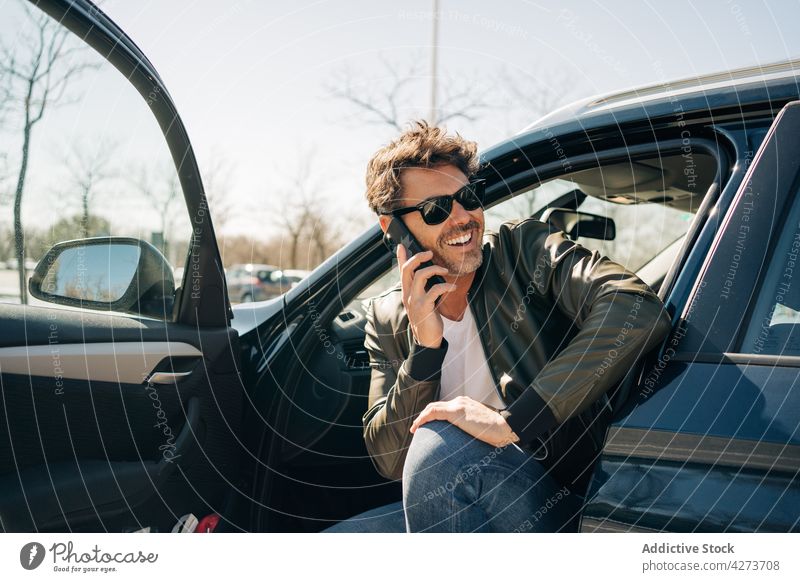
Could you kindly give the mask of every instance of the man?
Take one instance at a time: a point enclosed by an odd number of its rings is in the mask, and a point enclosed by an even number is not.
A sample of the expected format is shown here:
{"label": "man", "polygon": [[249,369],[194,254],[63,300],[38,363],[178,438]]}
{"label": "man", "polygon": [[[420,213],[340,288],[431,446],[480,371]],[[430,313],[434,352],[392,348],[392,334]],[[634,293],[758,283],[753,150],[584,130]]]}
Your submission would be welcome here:
{"label": "man", "polygon": [[[367,199],[385,232],[392,220],[402,220],[426,252],[411,257],[401,244],[397,250],[401,285],[372,300],[367,315],[365,344],[373,366],[368,408],[363,418],[366,447],[378,471],[389,479],[402,479],[404,502],[363,514],[334,527],[332,531],[378,531],[404,524],[407,531],[559,531],[577,516],[584,489],[608,419],[607,390],[619,382],[640,356],[656,346],[670,330],[669,318],[657,296],[631,272],[533,219],[503,225],[497,233],[485,233],[480,182],[469,182],[479,168],[475,143],[418,121],[412,128],[376,153],[367,167]],[[428,279],[440,274],[446,281],[425,289]],[[433,266],[419,268],[424,261],[433,261]]]}

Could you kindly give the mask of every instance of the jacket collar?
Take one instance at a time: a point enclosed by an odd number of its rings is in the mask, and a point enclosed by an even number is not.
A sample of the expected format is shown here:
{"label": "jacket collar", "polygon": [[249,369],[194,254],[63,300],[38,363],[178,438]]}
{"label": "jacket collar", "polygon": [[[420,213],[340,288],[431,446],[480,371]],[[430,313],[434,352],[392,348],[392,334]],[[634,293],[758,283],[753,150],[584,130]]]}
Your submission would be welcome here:
{"label": "jacket collar", "polygon": [[484,232],[484,239],[482,249],[482,262],[480,266],[476,271],[467,295],[469,304],[480,290],[487,272],[489,272],[489,266],[492,256],[492,248],[486,237]]}

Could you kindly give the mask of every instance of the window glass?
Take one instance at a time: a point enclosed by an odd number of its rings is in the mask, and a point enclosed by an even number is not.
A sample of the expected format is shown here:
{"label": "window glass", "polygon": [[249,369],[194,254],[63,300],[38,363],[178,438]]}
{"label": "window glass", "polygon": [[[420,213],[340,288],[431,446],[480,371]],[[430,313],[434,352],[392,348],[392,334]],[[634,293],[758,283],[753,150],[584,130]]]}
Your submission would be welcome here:
{"label": "window glass", "polygon": [[361,292],[356,299],[358,301],[364,300],[373,297],[377,296],[397,285],[400,281],[399,274],[397,267],[393,264],[392,268],[375,281],[368,287]]}
{"label": "window glass", "polygon": [[756,354],[796,356],[800,355],[800,272],[798,258],[800,251],[800,197],[796,197],[769,260],[769,264],[758,293],[739,352]]}
{"label": "window glass", "polygon": [[511,221],[518,221],[532,216],[540,211],[554,200],[574,189],[575,185],[570,180],[555,179],[519,193],[508,199],[485,210],[485,226],[487,230],[497,231],[501,224]]}
{"label": "window glass", "polygon": [[[578,237],[577,242],[588,248],[596,250],[632,271],[637,272],[676,242],[680,242],[686,233],[693,217],[692,213],[677,209],[658,203],[648,203],[624,205],[597,198],[587,198],[579,208],[581,211],[612,219],[616,228],[616,237],[610,241]],[[673,247],[673,258],[679,248]]]}
{"label": "window glass", "polygon": [[[13,1],[3,4],[4,18],[0,20],[0,139],[0,301],[58,307],[29,296],[27,282],[35,265],[52,245],[67,240],[100,236],[127,236],[147,241],[159,250],[177,273],[181,275],[192,230],[174,164],[160,129],[145,100],[121,74],[81,40],[27,2]],[[50,67],[50,75],[39,74],[44,66]],[[30,84],[31,98],[26,96]],[[51,47],[41,53],[40,47]]]}
{"label": "window glass", "polygon": [[[669,268],[692,221],[697,204],[677,204],[673,206],[666,202],[623,203],[612,201],[596,193],[587,197],[579,206],[579,211],[613,220],[617,234],[613,240],[577,237],[576,242],[587,248],[597,251],[635,272],[643,271],[643,279],[656,288]],[[499,204],[486,211],[486,229],[497,229],[503,222],[524,219],[538,213],[547,205],[562,195],[582,186],[580,182],[564,178],[547,182],[538,187]],[[615,200],[628,200],[622,195],[615,193]],[[633,187],[630,192],[632,198],[637,192]]]}

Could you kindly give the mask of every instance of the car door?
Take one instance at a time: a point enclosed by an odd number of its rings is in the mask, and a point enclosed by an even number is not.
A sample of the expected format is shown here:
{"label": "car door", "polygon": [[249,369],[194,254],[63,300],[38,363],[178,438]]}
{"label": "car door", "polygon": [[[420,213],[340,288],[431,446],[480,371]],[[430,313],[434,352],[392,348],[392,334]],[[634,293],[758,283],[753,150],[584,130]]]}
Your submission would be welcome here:
{"label": "car door", "polygon": [[[155,69],[132,41],[94,5],[84,0],[5,3],[0,31],[4,47],[13,47],[13,58],[4,62],[4,79],[11,91],[0,127],[2,156],[11,179],[1,206],[4,251],[40,261],[33,276],[21,266],[0,272],[0,527],[1,531],[127,531],[145,528],[167,532],[185,513],[226,515],[238,485],[242,387],[237,369],[238,347],[208,205],[189,139],[169,94]],[[73,254],[75,285],[53,282],[58,304],[33,297],[36,280],[57,264],[60,277],[70,262],[47,251],[54,246]],[[112,303],[104,282],[126,277],[127,293],[139,293],[130,304]],[[124,276],[120,249],[133,250],[156,261]],[[150,288],[159,290],[153,303],[143,301]],[[172,267],[183,271],[183,280],[173,281]],[[88,299],[86,288],[101,289]],[[235,527],[227,519],[221,527]]]}
{"label": "car door", "polygon": [[611,427],[595,473],[581,524],[584,531],[797,531],[800,527],[800,386],[800,282],[796,268],[800,241],[800,139],[800,102],[792,102],[779,113],[753,161],[722,224],[673,332],[657,360],[645,368],[624,412]]}

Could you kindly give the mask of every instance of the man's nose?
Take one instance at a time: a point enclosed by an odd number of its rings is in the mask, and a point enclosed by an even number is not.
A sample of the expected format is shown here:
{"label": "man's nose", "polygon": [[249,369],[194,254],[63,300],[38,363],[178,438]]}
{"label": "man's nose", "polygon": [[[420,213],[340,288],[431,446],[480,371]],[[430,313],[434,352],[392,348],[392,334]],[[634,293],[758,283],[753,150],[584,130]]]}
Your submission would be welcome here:
{"label": "man's nose", "polygon": [[453,203],[450,215],[450,219],[453,223],[458,224],[464,224],[470,221],[472,218],[468,211],[464,209],[464,208],[458,201],[454,200]]}

